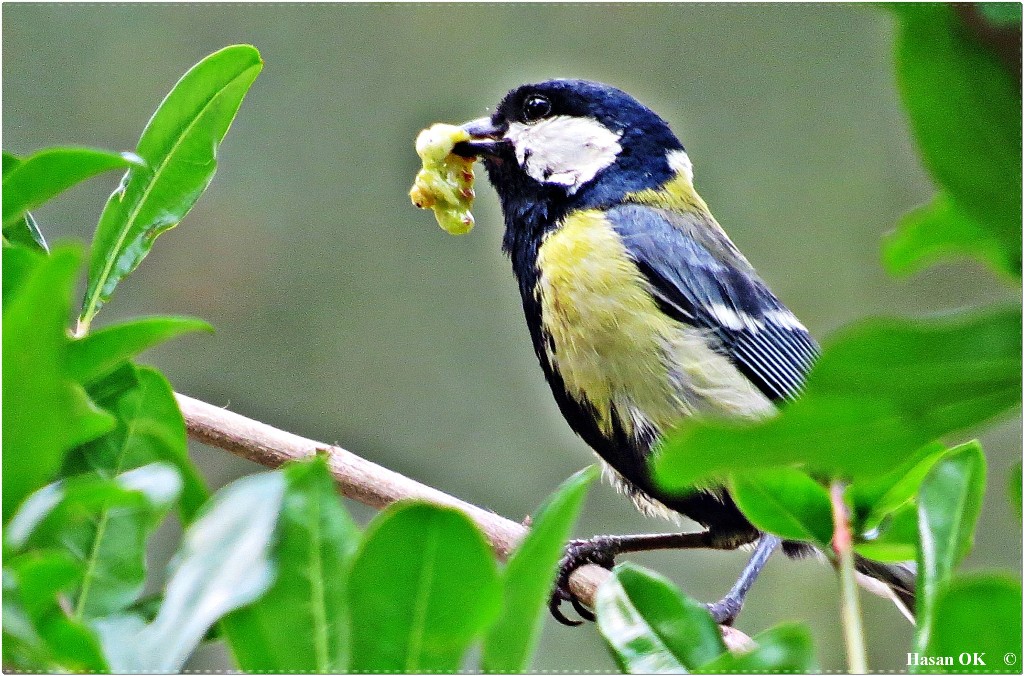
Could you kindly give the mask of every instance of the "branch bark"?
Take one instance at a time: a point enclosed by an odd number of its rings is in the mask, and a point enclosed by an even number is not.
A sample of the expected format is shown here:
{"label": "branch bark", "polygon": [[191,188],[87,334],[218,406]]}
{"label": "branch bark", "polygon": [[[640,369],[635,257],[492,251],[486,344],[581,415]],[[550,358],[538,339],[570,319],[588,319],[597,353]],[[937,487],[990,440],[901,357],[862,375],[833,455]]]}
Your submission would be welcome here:
{"label": "branch bark", "polygon": [[849,511],[845,498],[845,484],[840,481],[833,481],[830,487],[830,498],[832,505],[834,532],[832,543],[840,575],[842,607],[842,622],[849,669],[851,674],[868,674],[864,632],[856,580],[852,536]]}
{"label": "branch bark", "polygon": [[[314,456],[319,451],[326,452],[331,473],[345,496],[379,510],[398,500],[417,499],[456,508],[465,513],[481,528],[496,554],[502,561],[506,560],[528,530],[523,525],[466,502],[360,457],[337,446],[305,438],[176,392],[176,397],[191,438],[204,444],[219,448],[267,467],[276,468],[288,461]],[[596,590],[609,575],[608,571],[596,565],[588,565],[576,570],[570,579],[571,589],[583,603],[593,608]],[[753,647],[753,642],[746,634],[728,626],[721,626],[723,637],[730,650],[743,651]]]}

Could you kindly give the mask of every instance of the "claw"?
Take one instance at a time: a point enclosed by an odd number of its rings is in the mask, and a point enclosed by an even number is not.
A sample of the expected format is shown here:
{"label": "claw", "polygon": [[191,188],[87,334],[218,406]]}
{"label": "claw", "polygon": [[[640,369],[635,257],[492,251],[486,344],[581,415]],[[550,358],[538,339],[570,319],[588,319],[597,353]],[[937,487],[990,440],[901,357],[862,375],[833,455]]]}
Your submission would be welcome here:
{"label": "claw", "polygon": [[573,595],[570,600],[571,604],[579,615],[583,620],[592,622],[596,621],[596,615],[585,606]]}
{"label": "claw", "polygon": [[560,623],[566,626],[579,626],[583,624],[583,621],[569,619],[564,615],[560,609],[560,605],[562,600],[552,595],[552,599],[549,603],[549,610],[554,618]]}
{"label": "claw", "polygon": [[550,613],[561,623],[568,626],[580,626],[583,622],[569,619],[560,610],[561,601],[570,601],[579,616],[586,621],[595,621],[595,615],[579,601],[569,588],[569,578],[576,569],[586,564],[596,564],[611,570],[614,564],[614,554],[610,551],[615,545],[609,538],[597,537],[590,540],[574,540],[569,542],[564,555],[559,564],[559,572],[549,604]]}
{"label": "claw", "polygon": [[565,616],[560,609],[561,603],[566,600],[575,600],[572,594],[557,586],[549,600],[549,610],[558,622],[567,626],[578,626],[583,624],[583,621],[572,620]]}

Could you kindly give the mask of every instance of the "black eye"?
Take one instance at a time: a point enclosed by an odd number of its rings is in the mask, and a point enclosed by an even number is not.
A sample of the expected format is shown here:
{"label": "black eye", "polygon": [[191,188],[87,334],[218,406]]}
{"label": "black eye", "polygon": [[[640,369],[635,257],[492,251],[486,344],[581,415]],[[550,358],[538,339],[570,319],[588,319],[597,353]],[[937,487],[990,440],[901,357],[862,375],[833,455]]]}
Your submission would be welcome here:
{"label": "black eye", "polygon": [[523,113],[523,117],[526,122],[533,122],[542,118],[550,114],[552,107],[550,100],[542,95],[535,94],[529,96],[524,100],[522,109]]}

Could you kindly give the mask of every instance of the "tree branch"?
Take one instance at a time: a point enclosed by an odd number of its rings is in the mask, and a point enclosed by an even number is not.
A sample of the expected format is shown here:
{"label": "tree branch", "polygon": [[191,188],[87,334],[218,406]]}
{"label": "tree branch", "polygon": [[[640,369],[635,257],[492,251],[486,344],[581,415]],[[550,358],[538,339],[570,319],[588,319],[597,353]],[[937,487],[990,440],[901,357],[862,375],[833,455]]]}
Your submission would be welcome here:
{"label": "tree branch", "polygon": [[[466,502],[369,461],[339,447],[305,438],[181,394],[175,393],[177,400],[184,417],[189,436],[196,441],[219,448],[267,467],[276,468],[288,461],[314,456],[318,451],[326,451],[331,474],[345,496],[380,510],[398,500],[417,499],[456,508],[468,515],[482,530],[497,555],[504,562],[528,530],[523,525]],[[583,603],[593,608],[597,587],[609,576],[608,571],[596,565],[588,565],[576,570],[570,579],[571,589]],[[731,627],[721,626],[727,647],[735,651],[749,650],[754,644],[747,635]]]}
{"label": "tree branch", "polygon": [[849,511],[845,499],[845,484],[840,481],[833,481],[830,487],[830,496],[834,521],[833,550],[836,556],[840,577],[842,608],[842,621],[849,669],[851,674],[868,674],[864,632],[855,573],[852,533],[850,528]]}

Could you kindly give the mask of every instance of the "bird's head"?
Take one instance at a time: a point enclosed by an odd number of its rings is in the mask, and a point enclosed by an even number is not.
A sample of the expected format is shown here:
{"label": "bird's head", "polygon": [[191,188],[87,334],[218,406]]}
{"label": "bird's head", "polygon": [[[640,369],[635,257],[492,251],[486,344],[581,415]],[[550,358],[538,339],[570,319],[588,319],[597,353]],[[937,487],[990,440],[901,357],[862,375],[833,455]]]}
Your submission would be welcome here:
{"label": "bird's head", "polygon": [[520,86],[507,94],[491,116],[474,120],[462,126],[473,138],[454,147],[457,154],[482,157],[489,177],[500,198],[508,225],[513,227],[518,219],[550,221],[573,209],[611,206],[622,202],[627,194],[660,187],[681,174],[690,179],[690,164],[683,147],[662,118],[628,94],[616,88],[590,81],[561,79]]}

